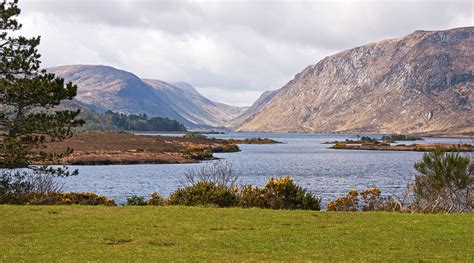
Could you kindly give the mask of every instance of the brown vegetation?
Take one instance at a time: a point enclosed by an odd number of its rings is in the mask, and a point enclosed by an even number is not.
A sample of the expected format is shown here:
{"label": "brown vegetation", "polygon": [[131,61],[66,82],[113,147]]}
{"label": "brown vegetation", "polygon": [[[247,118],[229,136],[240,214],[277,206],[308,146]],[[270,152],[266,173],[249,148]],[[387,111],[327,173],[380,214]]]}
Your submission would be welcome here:
{"label": "brown vegetation", "polygon": [[[224,151],[229,152],[238,151],[238,148],[229,143],[225,140],[202,138],[187,138],[145,135],[137,135],[126,133],[86,132],[74,134],[73,137],[62,142],[49,143],[46,148],[51,151],[55,151],[69,147],[75,150],[72,154],[60,160],[60,164],[92,165],[97,164],[130,164],[153,163],[185,163],[196,162],[196,159],[212,159],[212,152]],[[189,149],[201,149],[206,152],[205,158],[201,154],[195,154]],[[192,158],[196,155],[200,158]]]}
{"label": "brown vegetation", "polygon": [[239,144],[280,144],[281,142],[273,140],[274,139],[264,138],[248,138],[244,139],[230,139],[226,140],[230,143]]}

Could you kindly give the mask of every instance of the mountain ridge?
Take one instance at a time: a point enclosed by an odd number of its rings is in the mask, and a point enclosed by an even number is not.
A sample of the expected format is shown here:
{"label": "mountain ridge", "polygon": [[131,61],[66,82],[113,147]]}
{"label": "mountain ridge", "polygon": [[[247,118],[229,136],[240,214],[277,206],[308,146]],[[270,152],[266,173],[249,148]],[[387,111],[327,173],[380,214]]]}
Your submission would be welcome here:
{"label": "mountain ridge", "polygon": [[90,65],[81,64],[77,65],[66,65],[48,68],[47,71],[74,83],[79,87],[75,100],[82,106],[101,112],[109,110],[116,112],[128,114],[146,114],[151,117],[157,116],[176,120],[191,128],[210,128],[226,126],[229,121],[244,112],[247,108],[233,106],[211,101],[203,96],[193,87],[189,83],[179,82],[174,85],[161,80],[143,79],[130,72],[103,65]]}
{"label": "mountain ridge", "polygon": [[317,63],[307,67],[280,89],[276,96],[256,114],[238,127],[238,131],[273,131],[286,132],[290,131],[327,132],[344,132],[409,133],[442,131],[447,132],[472,132],[474,120],[472,109],[474,95],[472,91],[474,87],[473,62],[469,59],[474,43],[474,26],[440,31],[416,31],[404,37],[376,42],[343,51],[324,58]]}

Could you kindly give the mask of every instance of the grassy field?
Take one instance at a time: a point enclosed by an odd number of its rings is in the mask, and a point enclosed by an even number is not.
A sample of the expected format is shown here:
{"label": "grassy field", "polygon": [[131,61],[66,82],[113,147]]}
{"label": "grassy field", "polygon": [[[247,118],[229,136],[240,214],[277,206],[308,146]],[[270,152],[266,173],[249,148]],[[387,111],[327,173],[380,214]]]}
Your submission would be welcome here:
{"label": "grassy field", "polygon": [[379,212],[369,213],[340,213],[301,211],[277,211],[260,209],[175,207],[106,207],[76,206],[0,206],[0,261],[15,262],[21,260],[44,261],[100,261],[201,260],[217,261],[228,260],[283,260],[296,261],[319,260],[367,261],[434,260],[474,260],[474,214],[430,215],[390,213]]}

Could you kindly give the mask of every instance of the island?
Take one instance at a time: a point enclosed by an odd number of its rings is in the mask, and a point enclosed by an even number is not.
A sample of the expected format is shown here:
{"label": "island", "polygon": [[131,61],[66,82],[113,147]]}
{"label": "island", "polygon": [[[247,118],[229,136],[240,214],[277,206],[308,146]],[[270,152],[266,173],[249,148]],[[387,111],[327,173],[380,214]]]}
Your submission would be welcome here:
{"label": "island", "polygon": [[348,139],[341,141],[333,141],[323,143],[325,144],[333,144],[330,149],[359,150],[372,150],[395,151],[421,151],[423,152],[432,151],[437,148],[440,148],[448,152],[474,152],[474,145],[462,143],[456,144],[437,143],[425,144],[414,143],[409,145],[403,144],[392,144],[401,141],[416,141],[423,140],[423,138],[414,136],[397,134],[395,135],[383,135],[381,139],[378,139],[367,136],[358,137],[356,140]]}
{"label": "island", "polygon": [[71,137],[61,142],[54,142],[47,144],[48,151],[55,152],[63,151],[68,148],[74,149],[72,154],[48,164],[75,165],[93,165],[116,164],[168,164],[193,163],[203,160],[208,160],[215,159],[212,153],[219,152],[236,152],[241,151],[236,144],[224,139],[216,139],[199,136],[193,137],[173,137],[153,135],[140,135],[123,132],[80,132],[75,134]]}

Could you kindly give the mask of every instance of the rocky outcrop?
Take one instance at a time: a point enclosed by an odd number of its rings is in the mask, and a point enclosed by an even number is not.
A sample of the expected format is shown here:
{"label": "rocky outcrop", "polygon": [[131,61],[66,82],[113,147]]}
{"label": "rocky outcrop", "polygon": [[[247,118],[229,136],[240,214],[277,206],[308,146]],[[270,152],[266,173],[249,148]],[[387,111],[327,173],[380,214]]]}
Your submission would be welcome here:
{"label": "rocky outcrop", "polygon": [[441,31],[417,31],[403,38],[387,40],[351,49],[325,58],[315,65],[309,66],[288,82],[266,106],[239,127],[239,131],[286,131],[376,133],[419,133],[472,132],[474,128],[473,102],[474,98],[474,65],[473,61],[474,41],[474,26]]}

